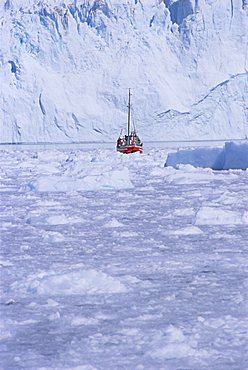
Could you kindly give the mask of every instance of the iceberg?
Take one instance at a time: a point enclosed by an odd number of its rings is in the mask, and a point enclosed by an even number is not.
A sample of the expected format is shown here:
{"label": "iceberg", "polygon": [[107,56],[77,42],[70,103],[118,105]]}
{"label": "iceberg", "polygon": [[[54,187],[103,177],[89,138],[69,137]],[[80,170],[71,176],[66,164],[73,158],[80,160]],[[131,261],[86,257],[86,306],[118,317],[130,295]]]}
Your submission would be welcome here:
{"label": "iceberg", "polygon": [[191,165],[195,167],[210,168],[214,170],[222,170],[237,169],[246,170],[248,167],[248,143],[241,144],[232,142],[225,143],[224,148],[199,148],[195,149],[179,150],[174,153],[169,153],[167,160],[165,164],[165,167],[171,166],[177,168],[181,164],[187,165]]}

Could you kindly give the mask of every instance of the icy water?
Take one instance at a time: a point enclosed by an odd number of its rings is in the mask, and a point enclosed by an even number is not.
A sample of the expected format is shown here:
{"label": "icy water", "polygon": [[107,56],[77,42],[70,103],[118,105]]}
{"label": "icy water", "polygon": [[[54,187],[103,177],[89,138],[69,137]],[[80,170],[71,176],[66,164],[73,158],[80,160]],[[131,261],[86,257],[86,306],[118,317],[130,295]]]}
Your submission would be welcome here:
{"label": "icy water", "polygon": [[225,171],[219,172],[183,166],[178,170],[163,167],[168,150],[147,150],[144,155],[123,156],[107,148],[96,151],[66,148],[6,148],[1,148],[1,204],[1,256],[0,263],[1,281],[0,368],[4,370],[25,369],[66,369],[81,370],[104,369],[194,369],[239,370],[248,369],[248,175],[248,171]]}
{"label": "icy water", "polygon": [[[96,150],[97,148],[104,149],[110,149],[114,150],[117,142],[94,142],[90,141],[88,142],[62,143],[25,143],[7,144],[9,143],[1,144],[0,142],[0,149],[17,150],[48,150],[50,149],[67,151],[70,150],[80,150],[89,151],[93,149]],[[152,141],[144,143],[144,149],[146,152],[154,149],[155,148],[162,150],[181,148],[204,147],[212,147],[214,146],[223,147],[227,140],[202,140],[188,141],[160,141],[152,142]],[[247,142],[247,139],[230,139],[229,141],[241,143]]]}

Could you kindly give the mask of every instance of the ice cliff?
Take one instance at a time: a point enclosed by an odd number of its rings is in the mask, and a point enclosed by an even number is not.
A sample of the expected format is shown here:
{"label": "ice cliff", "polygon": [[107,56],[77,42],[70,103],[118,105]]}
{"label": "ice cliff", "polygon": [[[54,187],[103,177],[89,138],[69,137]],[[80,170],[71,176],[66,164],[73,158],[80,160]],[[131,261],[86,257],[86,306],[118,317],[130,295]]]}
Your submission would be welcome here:
{"label": "ice cliff", "polygon": [[68,1],[46,0],[36,2],[29,0],[4,0],[0,6],[0,142],[68,142],[90,140],[114,141],[126,122],[126,110],[127,88],[132,87],[133,119],[143,140],[200,139],[223,139],[244,138],[248,133],[248,0],[72,0]]}

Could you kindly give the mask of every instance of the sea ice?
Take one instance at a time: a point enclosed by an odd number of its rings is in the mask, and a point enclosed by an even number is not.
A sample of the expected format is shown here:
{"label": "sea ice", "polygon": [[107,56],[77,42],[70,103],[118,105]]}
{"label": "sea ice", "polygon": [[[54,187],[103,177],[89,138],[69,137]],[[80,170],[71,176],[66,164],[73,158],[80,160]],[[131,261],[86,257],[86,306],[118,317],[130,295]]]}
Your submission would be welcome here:
{"label": "sea ice", "polygon": [[[247,233],[248,171],[238,170],[215,171],[186,165],[163,167],[169,147],[147,151],[143,155],[126,157],[114,154],[112,149],[93,150],[61,148],[59,152],[45,148],[2,149],[1,180],[2,185],[0,223],[1,245],[1,303],[0,328],[1,365],[5,369],[53,369],[60,370],[81,368],[110,369],[154,369],[245,369],[247,362],[247,293],[248,282]],[[121,189],[113,178],[113,188],[92,185],[91,190],[53,192],[52,177],[80,181],[86,176],[103,180],[101,174],[106,171],[107,176],[117,167],[120,172],[125,167],[133,188]],[[29,191],[25,185],[40,177],[48,178],[46,191]],[[46,172],[46,163],[52,159],[59,173]],[[35,162],[43,164],[17,168],[22,161],[28,164]]]}

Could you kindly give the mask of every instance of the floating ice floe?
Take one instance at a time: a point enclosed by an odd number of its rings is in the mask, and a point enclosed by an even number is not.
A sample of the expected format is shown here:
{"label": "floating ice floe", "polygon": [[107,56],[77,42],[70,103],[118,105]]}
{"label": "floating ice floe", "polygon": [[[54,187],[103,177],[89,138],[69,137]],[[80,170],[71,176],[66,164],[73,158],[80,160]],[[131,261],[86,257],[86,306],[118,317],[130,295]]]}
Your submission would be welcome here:
{"label": "floating ice floe", "polygon": [[85,174],[81,173],[77,175],[66,175],[62,174],[59,176],[40,176],[35,180],[30,182],[27,186],[28,190],[43,192],[62,192],[103,190],[126,189],[134,188],[133,187],[130,177],[129,171],[127,167],[120,169],[106,169],[105,166],[100,167],[96,174],[94,170],[92,173]]}
{"label": "floating ice floe", "polygon": [[[86,364],[86,365],[72,366],[70,366],[70,370],[98,370],[98,369],[89,364]],[[64,370],[68,369],[63,366],[58,366],[60,367],[53,367],[52,369],[55,370]],[[50,366],[48,367],[40,367],[36,369],[38,370],[51,370],[51,368]]]}
{"label": "floating ice floe", "polygon": [[196,215],[195,225],[232,225],[246,224],[248,221],[248,216],[247,212],[242,212],[225,209],[217,207],[206,206],[202,206],[199,210]]}
{"label": "floating ice floe", "polygon": [[74,317],[71,321],[71,326],[78,327],[76,326],[80,326],[97,325],[99,322],[99,320],[95,318],[89,317]]}
{"label": "floating ice floe", "polygon": [[61,233],[57,232],[49,231],[42,231],[41,234],[44,240],[44,241],[51,242],[60,242],[64,241],[64,237]]}
{"label": "floating ice floe", "polygon": [[9,267],[13,266],[13,263],[9,261],[0,259],[0,267],[6,268],[4,267]]}
{"label": "floating ice floe", "polygon": [[151,357],[162,359],[173,359],[190,357],[192,356],[196,357],[201,356],[207,356],[208,352],[204,350],[197,349],[197,342],[195,339],[186,337],[183,333],[181,329],[174,326],[170,325],[166,331],[166,337],[164,338],[165,344],[159,343],[160,341],[157,344],[157,348],[152,352],[150,352]]}
{"label": "floating ice floe", "polygon": [[107,228],[116,228],[125,226],[124,224],[119,222],[117,219],[114,218],[108,222],[104,225]]}
{"label": "floating ice floe", "polygon": [[190,216],[195,215],[195,213],[193,209],[191,208],[179,208],[181,209],[177,209],[174,211],[174,215],[180,217]]}
{"label": "floating ice floe", "polygon": [[172,235],[181,236],[194,235],[198,235],[203,233],[201,229],[199,227],[193,226],[189,226],[187,227],[170,231],[168,231],[168,234]]}
{"label": "floating ice floe", "polygon": [[97,294],[120,293],[127,292],[127,288],[119,280],[100,271],[92,270],[78,270],[62,273],[41,273],[27,277],[26,281],[21,283],[17,282],[11,287],[16,290],[20,290],[27,294],[34,294],[51,296],[62,295],[62,296],[86,294]]}
{"label": "floating ice floe", "polygon": [[53,215],[48,217],[47,219],[47,223],[51,225],[57,225],[72,224],[81,223],[85,220],[79,217],[67,217],[63,214],[60,215]]}
{"label": "floating ice floe", "polygon": [[[164,177],[164,181],[168,183],[185,184],[191,184],[208,183],[215,180],[214,174],[212,169],[203,169],[199,170],[189,164],[181,164],[175,167],[177,168],[168,167],[155,170],[156,175],[155,176],[159,176]],[[150,176],[154,175],[154,171],[152,171]],[[216,180],[222,180],[220,177]],[[180,169],[180,171],[177,170]]]}
{"label": "floating ice floe", "polygon": [[[47,215],[46,213],[42,212],[40,214],[37,212],[30,212],[26,220],[26,223],[32,225],[58,225],[75,224],[84,223],[85,221],[83,218],[75,216],[71,217],[64,214],[63,213],[59,214],[55,214]],[[44,231],[43,237],[46,237]],[[50,236],[52,237],[52,233]],[[53,236],[55,237],[55,233]]]}

